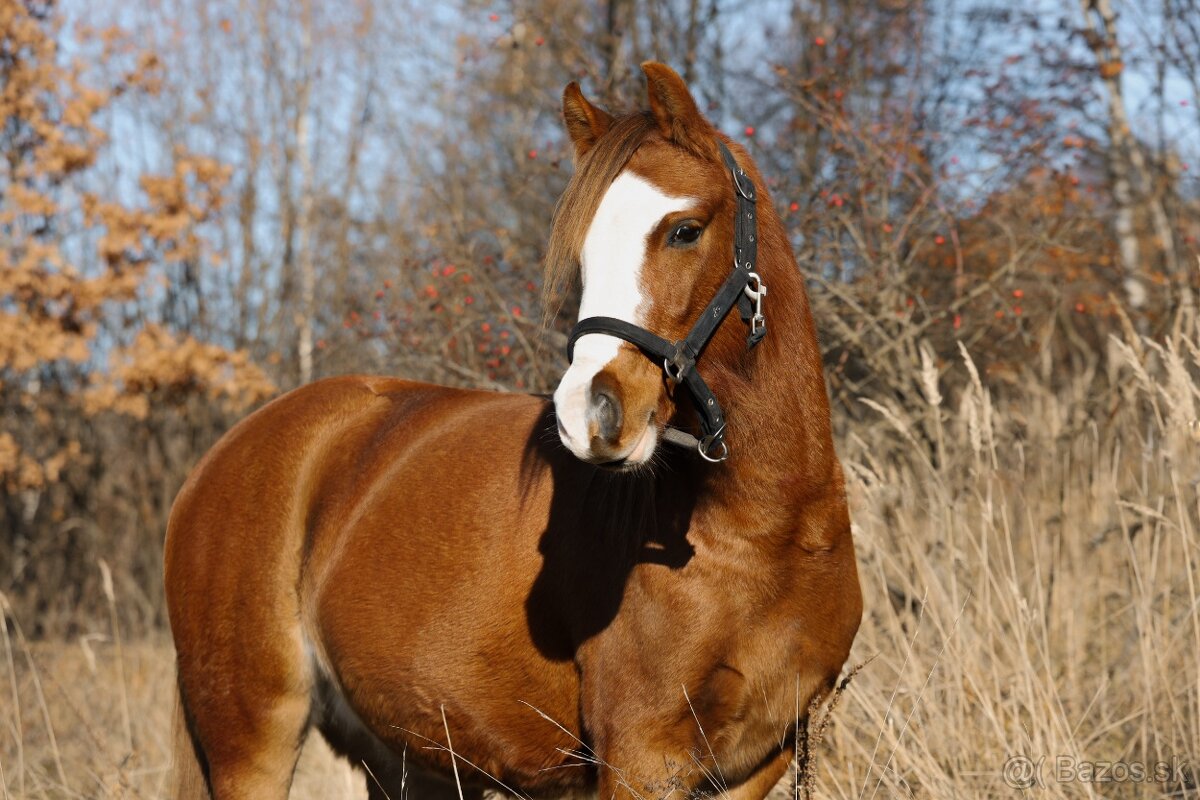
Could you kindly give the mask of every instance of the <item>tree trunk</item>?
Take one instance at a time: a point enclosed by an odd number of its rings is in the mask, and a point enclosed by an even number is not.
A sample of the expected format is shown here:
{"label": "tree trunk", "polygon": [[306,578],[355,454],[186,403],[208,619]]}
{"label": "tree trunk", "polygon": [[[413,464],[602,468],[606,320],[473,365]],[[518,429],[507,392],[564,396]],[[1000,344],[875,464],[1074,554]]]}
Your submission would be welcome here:
{"label": "tree trunk", "polygon": [[299,224],[298,229],[298,254],[301,293],[300,306],[296,318],[298,333],[297,349],[301,385],[310,382],[313,376],[313,329],[312,318],[315,302],[315,273],[313,247],[314,205],[314,180],[310,136],[310,110],[312,83],[312,0],[306,0],[302,6],[301,44],[302,72],[298,98],[296,132],[297,153],[301,175]]}
{"label": "tree trunk", "polygon": [[1134,308],[1144,302],[1145,293],[1139,277],[1143,267],[1135,223],[1135,203],[1142,203],[1149,212],[1155,236],[1167,270],[1174,273],[1178,266],[1171,229],[1160,197],[1154,191],[1140,143],[1132,134],[1120,81],[1123,64],[1122,51],[1117,37],[1116,16],[1110,0],[1079,0],[1088,26],[1088,42],[1096,58],[1099,74],[1105,86],[1108,99],[1109,168],[1113,183],[1112,188],[1116,211],[1115,228],[1128,299]]}

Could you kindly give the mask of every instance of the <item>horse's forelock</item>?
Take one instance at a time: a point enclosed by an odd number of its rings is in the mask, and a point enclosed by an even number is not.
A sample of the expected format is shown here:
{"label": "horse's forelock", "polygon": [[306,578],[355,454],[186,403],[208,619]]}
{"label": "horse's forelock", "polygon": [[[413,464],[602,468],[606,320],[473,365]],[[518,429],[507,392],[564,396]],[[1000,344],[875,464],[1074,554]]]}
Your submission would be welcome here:
{"label": "horse's forelock", "polygon": [[648,135],[657,129],[650,112],[639,112],[618,118],[611,127],[577,164],[577,168],[557,204],[545,259],[545,279],[543,293],[543,305],[547,318],[554,316],[563,301],[567,289],[577,274],[582,244],[599,205],[607,190]]}

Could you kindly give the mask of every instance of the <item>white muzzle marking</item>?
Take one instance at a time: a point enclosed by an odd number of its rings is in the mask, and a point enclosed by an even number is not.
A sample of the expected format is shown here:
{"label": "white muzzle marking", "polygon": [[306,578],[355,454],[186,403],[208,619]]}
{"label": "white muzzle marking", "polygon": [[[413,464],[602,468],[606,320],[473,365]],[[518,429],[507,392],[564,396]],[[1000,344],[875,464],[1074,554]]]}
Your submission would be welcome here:
{"label": "white muzzle marking", "polygon": [[[641,278],[649,244],[648,237],[664,216],[683,210],[694,203],[692,199],[667,195],[644,178],[627,171],[617,177],[604,195],[585,237],[581,255],[583,289],[579,317],[609,316],[643,327],[649,302],[641,290]],[[618,355],[622,339],[606,334],[589,334],[576,341],[573,361],[553,395],[560,434],[564,445],[584,461],[592,458],[588,419],[592,379]],[[657,431],[647,431],[635,445],[626,459],[632,463],[642,463],[650,458],[656,445]]]}

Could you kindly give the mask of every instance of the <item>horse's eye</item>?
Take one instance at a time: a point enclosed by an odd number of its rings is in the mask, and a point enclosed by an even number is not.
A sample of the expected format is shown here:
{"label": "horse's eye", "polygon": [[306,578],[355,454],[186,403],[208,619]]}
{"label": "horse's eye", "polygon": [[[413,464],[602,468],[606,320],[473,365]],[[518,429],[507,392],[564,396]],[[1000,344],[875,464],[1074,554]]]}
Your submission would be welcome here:
{"label": "horse's eye", "polygon": [[679,247],[691,244],[697,241],[703,231],[703,227],[694,221],[691,221],[682,223],[675,228],[669,236],[668,246]]}

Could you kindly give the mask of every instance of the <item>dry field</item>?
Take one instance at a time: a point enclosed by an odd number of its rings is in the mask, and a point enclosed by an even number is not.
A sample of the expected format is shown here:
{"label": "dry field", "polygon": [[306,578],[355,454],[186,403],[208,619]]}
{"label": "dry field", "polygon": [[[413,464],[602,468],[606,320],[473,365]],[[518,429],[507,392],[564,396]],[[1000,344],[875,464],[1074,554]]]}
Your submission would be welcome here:
{"label": "dry field", "polygon": [[[1197,423],[1200,327],[1187,317],[1165,347],[1132,336],[1111,343],[1109,390],[1098,395],[1086,367],[1073,377],[1050,374],[1051,363],[1035,364],[1002,396],[984,389],[967,354],[940,367],[916,354],[907,368],[921,401],[902,408],[886,397],[864,398],[864,420],[845,425],[840,445],[852,498],[866,610],[852,660],[863,665],[843,693],[813,753],[814,797],[1006,798],[1025,794],[1016,784],[1035,781],[1027,796],[1043,798],[1196,798],[1200,739],[1200,506],[1200,434]],[[170,645],[166,640],[119,643],[109,622],[84,639],[61,644],[27,643],[14,627],[4,640],[0,664],[0,781],[4,797],[158,797],[163,793],[172,698]],[[293,797],[351,797],[364,795],[364,782],[314,739],[305,749]]]}

